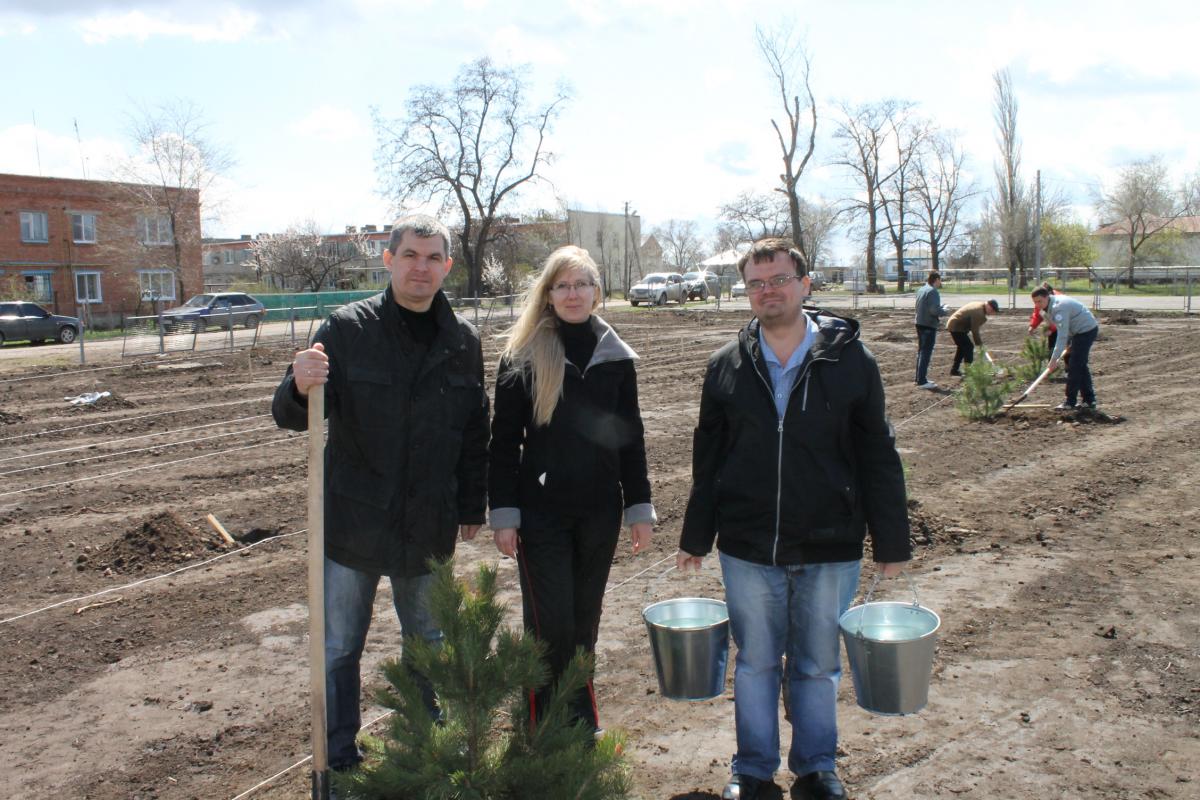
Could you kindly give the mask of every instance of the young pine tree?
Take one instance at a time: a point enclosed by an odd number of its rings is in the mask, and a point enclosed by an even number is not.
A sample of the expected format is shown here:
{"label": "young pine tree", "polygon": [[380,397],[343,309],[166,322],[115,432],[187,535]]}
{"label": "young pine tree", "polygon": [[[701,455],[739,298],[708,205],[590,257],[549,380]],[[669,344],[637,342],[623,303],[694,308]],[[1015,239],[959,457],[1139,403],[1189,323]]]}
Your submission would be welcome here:
{"label": "young pine tree", "polygon": [[1014,375],[1018,381],[1026,384],[1030,383],[1038,377],[1045,368],[1049,360],[1050,353],[1047,338],[1043,335],[1027,337],[1019,354],[1022,360],[1015,368]]}
{"label": "young pine tree", "polygon": [[1014,384],[1012,379],[1005,377],[1008,373],[1004,368],[998,370],[985,358],[978,358],[973,363],[963,365],[963,377],[960,389],[954,401],[959,413],[971,420],[992,419],[1005,404]]}
{"label": "young pine tree", "polygon": [[[568,723],[569,698],[585,684],[592,664],[581,651],[560,680],[544,717],[535,727],[529,721],[527,694],[548,680],[540,641],[503,627],[504,607],[496,601],[496,569],[480,566],[474,589],[454,578],[452,561],[435,565],[430,610],[445,635],[440,646],[405,640],[405,664],[392,659],[383,667],[391,688],[380,691],[377,700],[394,711],[386,736],[365,738],[368,757],[357,771],[336,779],[339,796],[356,800],[515,800],[519,798],[576,798],[580,800],[612,800],[628,796],[628,771],[622,759],[620,736],[609,734],[595,741],[591,727]],[[434,723],[426,709],[419,689],[406,664],[429,677],[438,698],[442,719]]]}

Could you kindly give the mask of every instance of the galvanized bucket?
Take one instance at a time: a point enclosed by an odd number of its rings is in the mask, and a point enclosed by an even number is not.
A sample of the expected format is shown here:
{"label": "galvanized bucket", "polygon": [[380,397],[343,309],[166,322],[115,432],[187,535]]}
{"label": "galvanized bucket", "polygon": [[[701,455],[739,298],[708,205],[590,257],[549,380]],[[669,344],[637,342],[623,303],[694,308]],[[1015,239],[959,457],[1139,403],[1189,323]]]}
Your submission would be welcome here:
{"label": "galvanized bucket", "polygon": [[930,609],[920,605],[910,576],[909,581],[913,591],[913,603],[870,601],[879,579],[876,575],[862,605],[850,608],[840,617],[839,622],[848,657],[858,704],[869,712],[882,715],[903,715],[917,712],[926,705],[940,618]]}
{"label": "galvanized bucket", "polygon": [[711,699],[723,694],[727,670],[729,629],[727,606],[723,601],[704,598],[677,598],[653,604],[644,609],[643,616],[648,631],[660,692],[665,698],[694,701]]}

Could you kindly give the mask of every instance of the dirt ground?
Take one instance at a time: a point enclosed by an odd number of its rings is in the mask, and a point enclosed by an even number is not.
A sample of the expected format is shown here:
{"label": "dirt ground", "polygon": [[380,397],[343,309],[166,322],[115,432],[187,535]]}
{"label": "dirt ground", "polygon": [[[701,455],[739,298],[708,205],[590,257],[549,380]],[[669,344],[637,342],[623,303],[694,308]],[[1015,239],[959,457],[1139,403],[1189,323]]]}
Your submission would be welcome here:
{"label": "dirt ground", "polygon": [[[0,791],[10,798],[294,798],[308,796],[308,766],[285,771],[309,753],[305,582],[305,437],[276,430],[269,417],[269,397],[290,356],[283,347],[104,367],[10,366],[0,376],[0,659]],[[1115,421],[1054,413],[1063,384],[1050,382],[1012,414],[992,423],[968,423],[955,412],[949,391],[925,392],[912,386],[915,343],[909,311],[861,313],[865,340],[879,358],[907,472],[920,598],[944,619],[928,707],[901,719],[872,716],[856,706],[849,677],[842,685],[840,771],[856,798],[1194,798],[1200,796],[1200,629],[1197,533],[1200,529],[1200,410],[1194,381],[1200,369],[1200,326],[1183,317],[1137,315],[1104,327],[1092,357],[1101,406]],[[626,730],[637,798],[702,800],[719,797],[734,748],[732,690],[715,700],[687,705],[659,697],[640,610],[651,601],[686,595],[722,596],[714,558],[697,577],[670,572],[689,485],[691,436],[706,357],[748,317],[709,309],[614,311],[608,317],[642,356],[639,375],[659,525],[651,551],[634,558],[624,544],[614,563],[600,636],[597,685],[602,725]],[[368,684],[382,682],[373,666],[399,649],[398,629],[383,588],[366,657]],[[1003,314],[983,330],[997,357],[1014,357],[1024,332],[1025,315]],[[487,532],[459,548],[459,570],[499,560]],[[514,625],[519,620],[519,589],[511,560],[499,565]],[[947,386],[952,343],[941,334],[931,378]],[[63,399],[99,389],[113,394],[102,406],[71,407]],[[211,512],[238,541],[230,546],[204,520]],[[491,329],[484,339],[492,364],[500,343]],[[907,597],[903,583],[884,584],[885,597]],[[784,769],[775,780],[784,794],[792,779]]]}

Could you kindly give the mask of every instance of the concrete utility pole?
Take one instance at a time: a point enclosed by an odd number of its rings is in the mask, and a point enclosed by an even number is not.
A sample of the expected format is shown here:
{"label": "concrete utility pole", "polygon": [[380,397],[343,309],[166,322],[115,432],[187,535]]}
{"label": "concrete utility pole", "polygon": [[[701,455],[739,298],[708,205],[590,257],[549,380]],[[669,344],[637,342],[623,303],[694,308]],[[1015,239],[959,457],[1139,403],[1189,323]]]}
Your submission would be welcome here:
{"label": "concrete utility pole", "polygon": [[623,254],[623,271],[622,276],[626,284],[623,288],[623,293],[627,294],[630,266],[628,251],[629,225],[629,202],[625,200],[624,207],[623,244],[622,252]]}
{"label": "concrete utility pole", "polygon": [[1035,242],[1035,281],[1036,285],[1040,286],[1042,282],[1041,270],[1042,264],[1042,199],[1040,169],[1036,173],[1036,219]]}

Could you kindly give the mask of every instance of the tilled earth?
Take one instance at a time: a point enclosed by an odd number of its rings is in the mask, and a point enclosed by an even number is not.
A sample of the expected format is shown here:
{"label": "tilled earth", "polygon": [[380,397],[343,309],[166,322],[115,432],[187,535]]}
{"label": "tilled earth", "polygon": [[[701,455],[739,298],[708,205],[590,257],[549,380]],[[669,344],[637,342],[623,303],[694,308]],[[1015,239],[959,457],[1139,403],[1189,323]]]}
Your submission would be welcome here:
{"label": "tilled earth", "polygon": [[[308,765],[288,770],[308,754],[305,492],[305,438],[273,427],[268,400],[291,355],[281,348],[75,368],[5,366],[0,382],[0,637],[0,750],[3,794],[15,798],[291,798],[308,796]],[[1187,318],[1128,314],[1103,328],[1092,362],[1104,416],[1079,418],[1054,412],[1063,384],[1051,382],[1007,416],[990,423],[967,422],[955,412],[950,391],[925,392],[911,385],[916,342],[909,312],[864,312],[863,337],[880,362],[907,475],[920,598],[944,619],[928,707],[916,716],[877,718],[856,707],[848,678],[841,689],[842,772],[855,798],[1192,798],[1200,795],[1200,630],[1198,565],[1200,404],[1195,403],[1200,327]],[[603,726],[625,730],[638,798],[718,798],[734,747],[731,691],[713,701],[688,705],[659,698],[640,611],[649,602],[681,595],[722,596],[715,559],[707,559],[701,576],[684,578],[670,570],[689,485],[691,437],[706,357],[746,321],[746,312],[621,310],[606,316],[641,355],[639,378],[659,524],[651,551],[633,558],[624,544],[614,563],[599,642],[597,688]],[[459,547],[459,571],[498,561],[513,624],[519,624],[519,590],[511,561],[499,559],[487,533]],[[366,657],[368,684],[380,684],[375,665],[398,652],[400,637],[383,585]],[[1004,314],[983,329],[996,357],[1015,359],[1026,325],[1024,315]],[[947,386],[952,342],[942,333],[930,377]],[[95,406],[69,406],[63,399],[102,389],[113,394]],[[494,365],[500,345],[496,328],[485,328],[486,359]],[[237,541],[231,546],[205,520],[212,513]],[[893,581],[881,593],[905,598],[907,586]],[[781,770],[776,781],[785,794],[792,776]]]}

